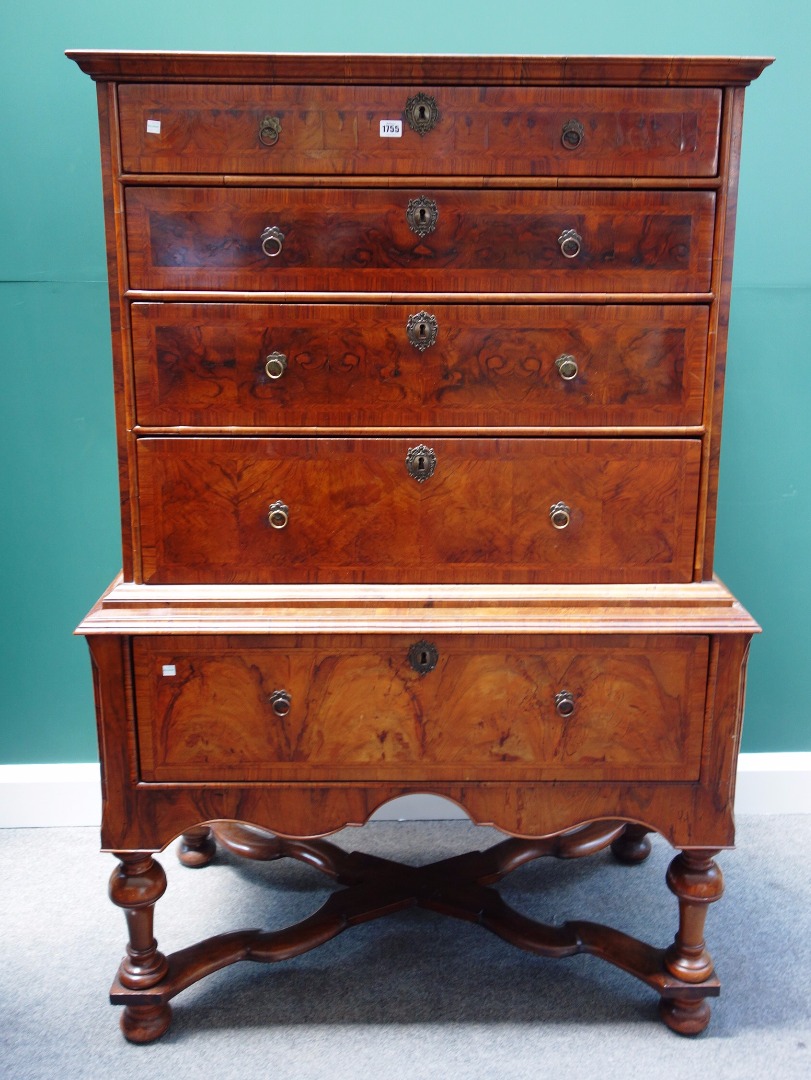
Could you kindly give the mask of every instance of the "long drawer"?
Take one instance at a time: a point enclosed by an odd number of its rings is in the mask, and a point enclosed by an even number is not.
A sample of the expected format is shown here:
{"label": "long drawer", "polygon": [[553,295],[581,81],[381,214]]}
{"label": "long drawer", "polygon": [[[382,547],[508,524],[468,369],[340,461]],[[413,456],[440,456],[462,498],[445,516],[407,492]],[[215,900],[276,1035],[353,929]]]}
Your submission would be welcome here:
{"label": "long drawer", "polygon": [[685,582],[692,579],[701,447],[698,439],[522,439],[442,438],[429,441],[380,438],[167,438],[138,439],[139,525],[143,580],[147,583],[370,582]]}
{"label": "long drawer", "polygon": [[643,426],[694,425],[701,424],[709,314],[706,306],[604,305],[347,305],[134,303],[131,309],[137,423],[146,426],[313,426],[328,427]]}
{"label": "long drawer", "polygon": [[419,291],[511,293],[520,292],[707,292],[710,284],[715,195],[708,191],[607,191],[299,188],[195,187],[128,187],[126,197],[130,287],[136,289],[223,289],[265,291]]}
{"label": "long drawer", "polygon": [[127,84],[118,87],[123,169],[132,173],[219,174],[431,175],[710,176],[716,172],[721,92],[706,88],[604,88],[432,86],[408,88],[394,86]]}
{"label": "long drawer", "polygon": [[455,780],[538,780],[695,781],[699,774],[708,662],[708,638],[695,635],[436,635],[429,640],[388,634],[273,637],[243,635],[146,637],[134,639],[134,671],[141,780],[150,781]]}

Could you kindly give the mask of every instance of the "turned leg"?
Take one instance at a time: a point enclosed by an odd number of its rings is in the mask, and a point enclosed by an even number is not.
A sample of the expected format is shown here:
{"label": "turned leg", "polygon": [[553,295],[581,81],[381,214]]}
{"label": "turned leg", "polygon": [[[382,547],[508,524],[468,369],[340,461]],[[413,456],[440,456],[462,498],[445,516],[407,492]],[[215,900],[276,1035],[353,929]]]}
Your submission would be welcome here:
{"label": "turned leg", "polygon": [[[720,898],[723,892],[723,876],[713,857],[718,851],[685,850],[672,861],[667,874],[667,885],[679,900],[679,928],[674,941],[665,954],[665,965],[672,974],[685,982],[698,985],[713,975],[713,962],[704,942],[704,928],[708,905]],[[674,998],[663,998],[660,1004],[660,1014],[665,1024],[680,1034],[697,1034],[706,1028],[710,1019],[710,1007],[706,998]]]}
{"label": "turned leg", "polygon": [[[125,988],[137,990],[150,988],[162,980],[168,971],[167,960],[157,948],[157,943],[153,935],[153,906],[166,890],[166,876],[160,864],[154,861],[150,853],[119,853],[120,864],[111,876],[109,890],[110,900],[125,911],[129,937],[127,952],[119,967],[118,979]],[[171,1007],[167,1004],[126,1006],[121,1021],[122,1032],[128,1040],[141,1043],[153,1041],[165,1033],[171,1021]]]}
{"label": "turned leg", "polygon": [[611,845],[612,854],[618,862],[629,865],[641,863],[651,854],[651,842],[647,834],[652,831],[645,826],[629,823],[625,828],[622,834],[613,841]]}
{"label": "turned leg", "polygon": [[216,852],[216,844],[210,826],[197,826],[183,833],[178,849],[178,859],[185,866],[191,868],[198,868],[206,866],[212,861]]}

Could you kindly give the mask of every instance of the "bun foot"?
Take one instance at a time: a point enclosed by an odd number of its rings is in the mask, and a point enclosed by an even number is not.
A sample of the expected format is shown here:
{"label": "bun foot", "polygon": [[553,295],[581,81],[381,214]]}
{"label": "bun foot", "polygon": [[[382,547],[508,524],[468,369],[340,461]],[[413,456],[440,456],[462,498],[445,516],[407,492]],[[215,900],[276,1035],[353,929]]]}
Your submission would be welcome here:
{"label": "bun foot", "polygon": [[709,1003],[705,998],[694,1000],[671,998],[664,998],[660,1000],[659,1013],[663,1023],[676,1033],[687,1036],[694,1036],[704,1031],[710,1022],[711,1010]]}
{"label": "bun foot", "polygon": [[611,847],[612,853],[615,859],[622,864],[633,865],[641,863],[651,854],[651,842],[648,835],[649,830],[643,826],[627,825],[621,836],[612,842]]}
{"label": "bun foot", "polygon": [[200,826],[187,831],[182,836],[177,852],[178,858],[182,865],[189,868],[200,868],[208,865],[215,856],[217,848],[211,829],[207,826]]}
{"label": "bun foot", "polygon": [[172,1014],[172,1009],[167,1003],[162,1005],[148,1005],[126,1006],[121,1017],[120,1025],[123,1034],[128,1041],[141,1044],[152,1042],[163,1036],[171,1024]]}

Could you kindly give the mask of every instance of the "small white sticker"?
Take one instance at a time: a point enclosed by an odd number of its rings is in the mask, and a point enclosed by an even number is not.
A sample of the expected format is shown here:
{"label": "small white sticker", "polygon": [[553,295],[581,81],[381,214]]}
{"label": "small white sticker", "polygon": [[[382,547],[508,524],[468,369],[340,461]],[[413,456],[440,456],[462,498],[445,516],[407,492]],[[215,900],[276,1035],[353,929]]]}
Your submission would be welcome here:
{"label": "small white sticker", "polygon": [[147,134],[160,134],[161,130],[161,121],[156,119],[148,119],[146,123],[146,130]]}
{"label": "small white sticker", "polygon": [[402,137],[402,120],[398,119],[394,120],[380,120],[380,138],[398,138]]}
{"label": "small white sticker", "polygon": [[162,673],[164,677],[176,676],[176,666],[172,664],[162,665]]}

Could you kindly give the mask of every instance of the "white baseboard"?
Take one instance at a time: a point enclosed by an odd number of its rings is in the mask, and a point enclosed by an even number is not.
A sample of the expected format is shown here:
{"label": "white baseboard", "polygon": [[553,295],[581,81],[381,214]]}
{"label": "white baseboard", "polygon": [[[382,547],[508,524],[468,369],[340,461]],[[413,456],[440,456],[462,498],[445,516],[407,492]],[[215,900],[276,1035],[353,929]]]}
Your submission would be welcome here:
{"label": "white baseboard", "polygon": [[[99,767],[95,763],[38,765],[0,765],[0,828],[80,826],[98,826],[100,821]],[[737,814],[811,814],[811,752],[744,754],[739,759],[736,804]],[[464,810],[447,800],[429,795],[411,795],[389,802],[374,815],[375,820],[445,820],[466,818]]]}
{"label": "white baseboard", "polygon": [[70,764],[46,764],[0,765],[0,828],[75,826],[98,826],[101,818],[101,806],[99,765],[95,763],[74,763]]}

